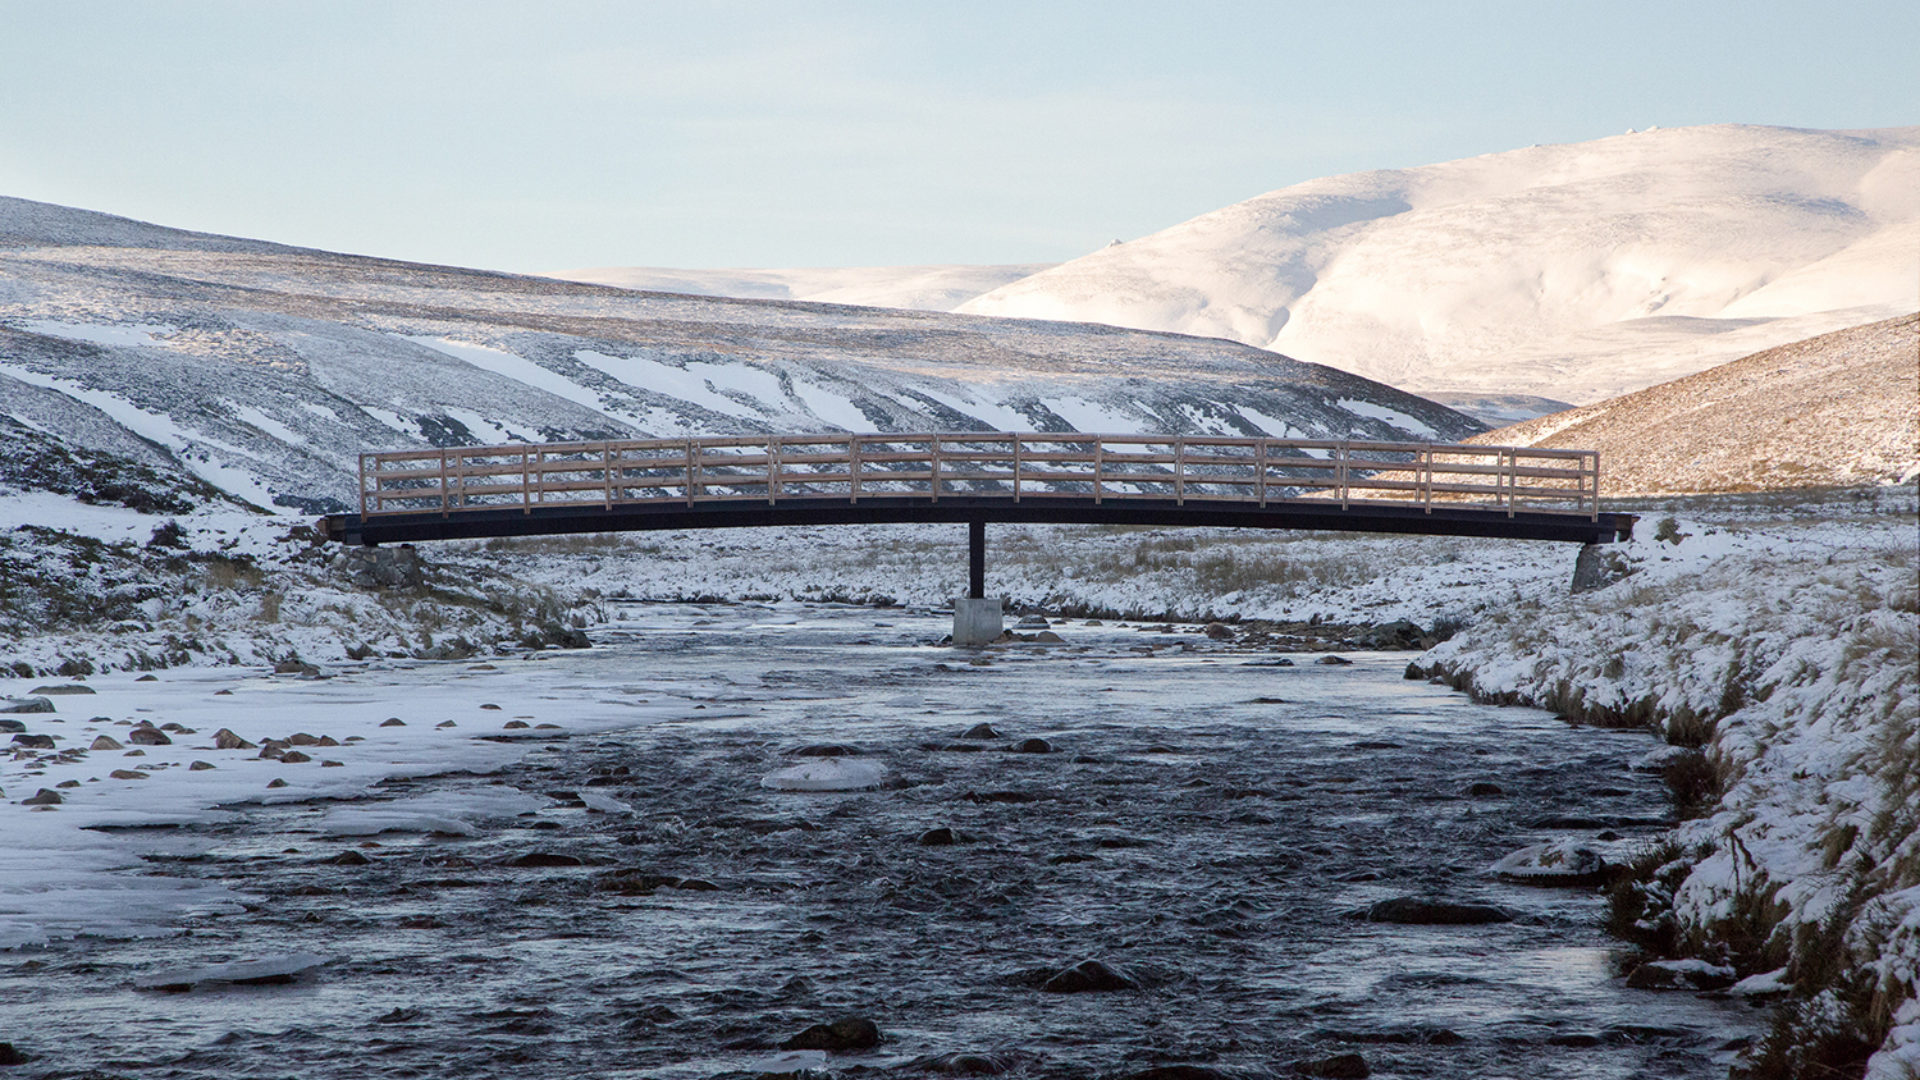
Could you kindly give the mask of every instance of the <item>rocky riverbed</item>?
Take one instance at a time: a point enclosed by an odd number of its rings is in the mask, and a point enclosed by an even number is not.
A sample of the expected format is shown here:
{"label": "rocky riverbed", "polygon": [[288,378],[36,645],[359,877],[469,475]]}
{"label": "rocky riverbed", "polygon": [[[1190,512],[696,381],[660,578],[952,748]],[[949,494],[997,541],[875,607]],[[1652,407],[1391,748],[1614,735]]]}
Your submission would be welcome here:
{"label": "rocky riverbed", "polygon": [[[1540,711],[1482,706],[1430,683],[1402,680],[1405,654],[1343,653],[1344,665],[1159,625],[1054,623],[1060,643],[1019,641],[975,655],[939,647],[939,616],[854,608],[632,605],[583,652],[552,654],[537,685],[511,663],[480,673],[491,710],[462,712],[458,722],[525,752],[495,771],[387,780],[358,802],[241,803],[217,821],[120,833],[147,854],[145,874],[240,892],[243,906],[182,916],[169,935],[128,941],[83,937],[0,953],[0,1036],[27,1058],[19,1075],[240,1076],[702,1077],[807,1072],[817,1075],[1604,1077],[1717,1077],[1766,1017],[1725,994],[1633,989],[1617,974],[1593,887],[1533,888],[1494,876],[1491,865],[1523,846],[1558,842],[1621,858],[1668,817],[1649,734],[1573,728]],[[323,693],[386,704],[415,726],[440,722],[445,703],[419,691],[422,669],[366,666],[329,681],[277,683],[282,700]],[[565,731],[567,711],[666,698],[692,703],[670,720],[590,734]],[[763,779],[809,764],[859,763],[808,774],[849,777],[865,791],[781,790]]]}

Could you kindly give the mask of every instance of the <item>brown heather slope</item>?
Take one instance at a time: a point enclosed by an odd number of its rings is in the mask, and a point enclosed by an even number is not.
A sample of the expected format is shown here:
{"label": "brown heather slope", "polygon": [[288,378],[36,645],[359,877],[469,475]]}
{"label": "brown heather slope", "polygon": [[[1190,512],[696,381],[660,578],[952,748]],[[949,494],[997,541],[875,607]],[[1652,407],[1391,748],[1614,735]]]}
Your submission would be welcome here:
{"label": "brown heather slope", "polygon": [[1603,492],[1609,496],[1750,491],[1897,482],[1920,473],[1920,313],[1837,331],[1771,349],[1638,392],[1497,429],[1467,441],[1484,444],[1599,449]]}

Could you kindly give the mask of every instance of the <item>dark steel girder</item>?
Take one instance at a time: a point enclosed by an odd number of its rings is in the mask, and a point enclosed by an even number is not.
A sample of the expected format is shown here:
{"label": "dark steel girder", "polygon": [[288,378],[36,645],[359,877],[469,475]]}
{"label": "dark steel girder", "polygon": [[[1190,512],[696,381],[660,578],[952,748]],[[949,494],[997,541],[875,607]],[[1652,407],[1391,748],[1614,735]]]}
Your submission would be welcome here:
{"label": "dark steel girder", "polygon": [[1339,531],[1601,543],[1630,539],[1636,515],[1604,512],[1595,519],[1579,515],[1470,507],[1364,504],[1343,509],[1336,503],[1275,502],[1264,508],[1250,503],[1141,498],[1039,497],[1016,501],[1006,496],[880,497],[855,501],[839,496],[824,498],[783,498],[772,504],[757,501],[555,506],[376,515],[341,514],[322,517],[316,525],[328,540],[365,545],[442,540],[625,531],[895,523],[989,523],[1181,526]]}

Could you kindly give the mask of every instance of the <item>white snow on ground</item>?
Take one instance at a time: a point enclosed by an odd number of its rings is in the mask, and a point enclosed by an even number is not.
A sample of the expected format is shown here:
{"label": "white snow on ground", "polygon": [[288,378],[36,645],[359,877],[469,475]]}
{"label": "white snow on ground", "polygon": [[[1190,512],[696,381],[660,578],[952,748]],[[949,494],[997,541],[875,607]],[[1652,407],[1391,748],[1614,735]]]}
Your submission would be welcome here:
{"label": "white snow on ground", "polygon": [[525,384],[596,411],[604,411],[604,402],[599,394],[533,362],[507,351],[430,336],[408,336],[407,339],[434,349],[483,369]]}
{"label": "white snow on ground", "polygon": [[[759,419],[765,416],[766,410],[753,408],[715,390],[712,377],[722,370],[722,365],[691,363],[679,368],[643,356],[623,357],[582,349],[574,352],[575,359],[628,384],[688,401],[724,415]],[[774,380],[777,401],[778,383]]]}
{"label": "white snow on ground", "polygon": [[1920,306],[1920,127],[1846,132],[1715,124],[1651,131],[1574,144],[1534,147],[1430,165],[1317,179],[1271,192],[1009,283],[959,307],[973,314],[1077,321],[1222,337],[1365,375],[1411,391],[1543,395],[1581,405],[1635,390],[1787,342],[1911,312]]}
{"label": "white snow on ground", "polygon": [[[531,744],[485,741],[475,736],[500,734],[503,716],[526,715],[565,734],[614,730],[691,715],[694,688],[650,685],[626,672],[621,683],[581,695],[582,676],[563,651],[496,660],[519,666],[511,712],[482,709],[500,692],[489,684],[494,673],[466,663],[406,664],[404,680],[388,665],[347,665],[327,679],[269,675],[258,669],[174,669],[147,683],[126,672],[88,678],[91,695],[53,696],[58,713],[19,716],[59,740],[56,753],[17,752],[0,760],[0,837],[0,949],[81,933],[120,936],[164,932],[183,912],[236,909],[242,898],[218,887],[135,874],[149,839],[113,832],[110,827],[220,820],[234,804],[350,800],[330,810],[315,809],[310,828],[321,835],[360,835],[388,829],[421,828],[471,834],[492,819],[548,806],[545,797],[497,787],[460,797],[438,796],[367,802],[381,779],[458,772],[489,773],[523,755]],[[314,760],[296,765],[259,757],[257,750],[214,750],[211,736],[223,727],[253,742],[300,732],[331,737],[343,745],[302,747]],[[132,746],[125,736],[134,719],[192,728],[163,746]],[[20,804],[42,787],[60,792],[66,801],[48,811]],[[133,750],[83,751],[104,734]],[[143,780],[114,779],[113,770],[135,771]],[[407,726],[381,726],[396,714]],[[196,760],[215,768],[190,770]]]}
{"label": "white snow on ground", "polygon": [[815,416],[846,431],[858,433],[879,431],[872,420],[845,396],[796,378],[793,384],[794,392]]}
{"label": "white snow on ground", "polygon": [[34,333],[96,344],[119,347],[152,347],[162,345],[159,336],[178,331],[176,327],[162,324],[115,324],[71,323],[42,319],[22,321],[22,328]]}
{"label": "white snow on ground", "polygon": [[1343,406],[1361,415],[1379,419],[1403,428],[1423,438],[1432,439],[1436,437],[1437,433],[1420,421],[1404,413],[1366,402],[1342,398],[1339,403]]}
{"label": "white snow on ground", "polygon": [[[0,374],[34,386],[52,390],[98,409],[136,435],[168,448],[198,477],[236,497],[263,508],[272,507],[272,493],[253,471],[232,461],[250,458],[243,449],[185,428],[169,416],[138,407],[117,394],[85,387],[76,381],[46,375],[0,361]],[[224,455],[215,461],[214,453]]]}

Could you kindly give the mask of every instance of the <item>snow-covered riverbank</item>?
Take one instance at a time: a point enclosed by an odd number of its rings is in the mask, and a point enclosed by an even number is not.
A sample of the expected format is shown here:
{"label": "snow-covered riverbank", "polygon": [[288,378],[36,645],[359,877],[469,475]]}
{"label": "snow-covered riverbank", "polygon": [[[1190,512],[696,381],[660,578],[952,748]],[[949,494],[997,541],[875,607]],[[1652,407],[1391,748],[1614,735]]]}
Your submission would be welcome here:
{"label": "snow-covered riverbank", "polygon": [[1631,575],[1599,591],[1532,601],[1494,612],[1422,658],[1421,664],[1481,697],[1537,704],[1603,723],[1658,722],[1674,746],[1673,776],[1700,808],[1620,897],[1617,912],[1654,950],[1692,957],[1793,988],[1774,1037],[1759,1051],[1760,1076],[1824,1075],[1820,1067],[1856,1068],[1871,1053],[1874,1080],[1920,1077],[1920,1009],[1915,1006],[1916,970],[1920,970],[1920,606],[1914,520],[1903,514],[1882,519],[1779,521],[1742,526],[1684,517],[1648,529],[1620,554]]}

